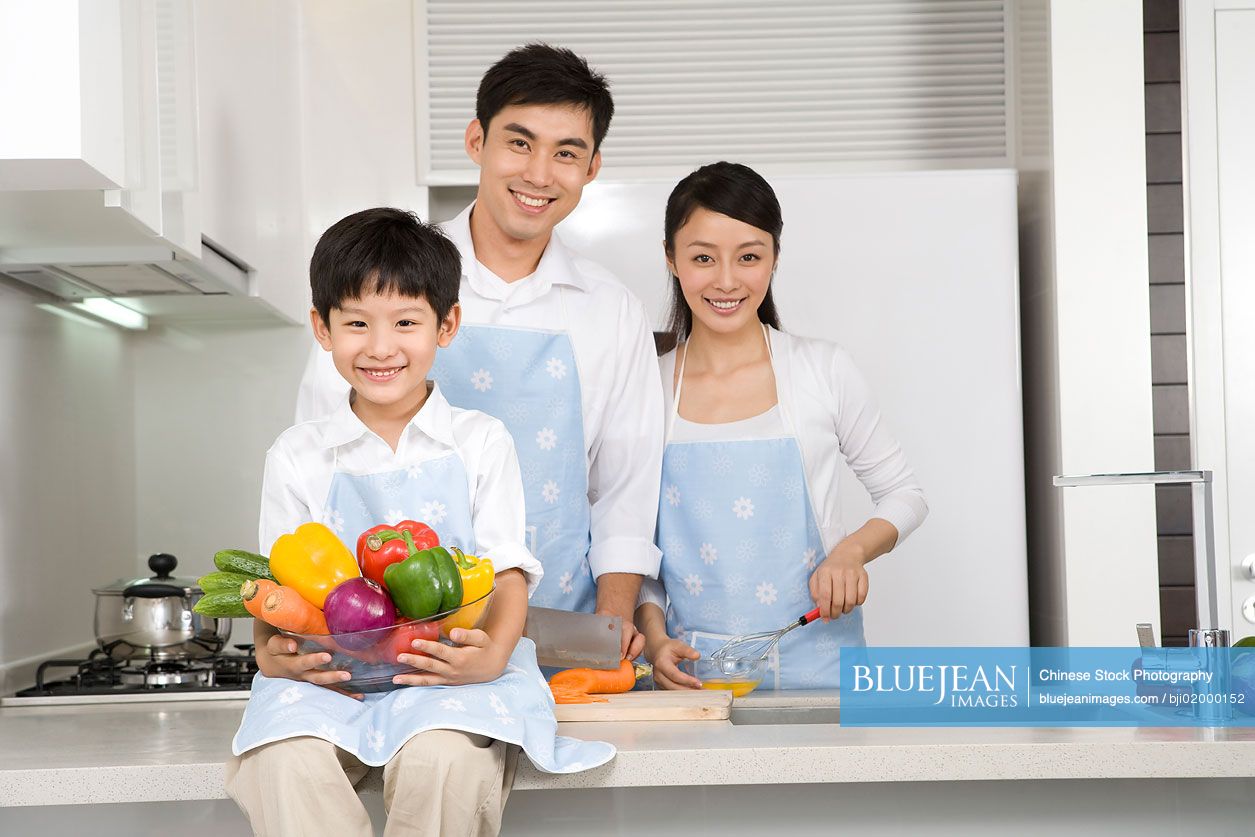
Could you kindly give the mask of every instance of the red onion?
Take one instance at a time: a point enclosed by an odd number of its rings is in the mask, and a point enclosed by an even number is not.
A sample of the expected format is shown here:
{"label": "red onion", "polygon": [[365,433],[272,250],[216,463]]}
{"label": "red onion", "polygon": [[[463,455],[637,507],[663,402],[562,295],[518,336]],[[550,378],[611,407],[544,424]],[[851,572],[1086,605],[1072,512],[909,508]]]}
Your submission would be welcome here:
{"label": "red onion", "polygon": [[[323,610],[331,634],[347,634],[392,626],[396,617],[396,609],[388,593],[373,579],[357,577],[345,581],[333,588],[326,598]],[[352,647],[353,640],[360,639],[366,648],[378,640],[378,636],[373,635],[368,637],[342,637],[338,639],[343,646]]]}

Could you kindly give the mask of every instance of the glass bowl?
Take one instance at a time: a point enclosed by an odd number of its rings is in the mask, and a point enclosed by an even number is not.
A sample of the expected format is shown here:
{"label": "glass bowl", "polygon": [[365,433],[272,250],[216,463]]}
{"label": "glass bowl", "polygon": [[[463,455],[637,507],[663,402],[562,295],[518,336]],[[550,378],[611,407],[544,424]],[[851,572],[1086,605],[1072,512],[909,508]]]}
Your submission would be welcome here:
{"label": "glass bowl", "polygon": [[348,671],[352,677],[336,686],[350,691],[364,693],[385,692],[401,687],[391,681],[395,675],[416,671],[413,667],[396,661],[400,653],[412,653],[411,642],[416,639],[437,640],[452,644],[448,637],[449,631],[458,627],[470,629],[479,627],[485,620],[496,586],[483,596],[452,610],[436,614],[426,619],[398,621],[395,625],[364,631],[326,635],[303,634],[281,631],[284,635],[298,640],[297,654],[329,652],[333,659],[323,669]]}
{"label": "glass bowl", "polygon": [[754,690],[762,682],[767,664],[766,659],[722,659],[716,660],[709,657],[702,657],[695,661],[691,660],[681,661],[680,668],[698,679],[705,690],[730,690],[734,697],[740,697]]}

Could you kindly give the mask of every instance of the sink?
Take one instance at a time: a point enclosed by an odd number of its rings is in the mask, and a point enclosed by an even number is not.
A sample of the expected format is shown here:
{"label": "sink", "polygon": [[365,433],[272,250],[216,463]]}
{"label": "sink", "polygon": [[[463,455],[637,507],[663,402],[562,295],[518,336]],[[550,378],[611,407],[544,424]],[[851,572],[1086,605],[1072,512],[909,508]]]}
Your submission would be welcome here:
{"label": "sink", "polygon": [[734,704],[731,710],[730,720],[733,725],[822,724],[839,724],[839,706],[739,706]]}

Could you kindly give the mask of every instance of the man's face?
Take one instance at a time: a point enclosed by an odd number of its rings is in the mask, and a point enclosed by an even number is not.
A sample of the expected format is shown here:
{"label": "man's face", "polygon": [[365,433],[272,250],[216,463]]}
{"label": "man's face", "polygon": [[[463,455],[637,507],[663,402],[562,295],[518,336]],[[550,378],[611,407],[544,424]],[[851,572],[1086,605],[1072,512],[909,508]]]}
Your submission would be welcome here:
{"label": "man's face", "polygon": [[466,133],[466,151],[480,168],[476,209],[485,211],[495,227],[508,238],[521,241],[547,239],[554,227],[577,206],[584,186],[596,177],[601,161],[599,152],[594,152],[591,116],[586,109],[564,105],[513,105],[505,108],[491,118],[486,132],[478,120],[471,121]]}

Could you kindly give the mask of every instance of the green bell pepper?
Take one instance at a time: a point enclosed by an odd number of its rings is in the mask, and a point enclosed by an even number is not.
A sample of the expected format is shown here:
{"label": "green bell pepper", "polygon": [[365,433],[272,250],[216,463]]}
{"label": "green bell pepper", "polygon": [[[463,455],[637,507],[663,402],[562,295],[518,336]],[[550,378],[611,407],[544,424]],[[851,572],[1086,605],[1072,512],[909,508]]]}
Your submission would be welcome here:
{"label": "green bell pepper", "polygon": [[437,546],[428,550],[435,554],[436,566],[436,572],[441,591],[440,613],[453,610],[461,606],[463,595],[463,585],[461,577],[456,561],[448,550],[443,547]]}
{"label": "green bell pepper", "polygon": [[444,597],[436,550],[445,551],[438,547],[422,550],[415,548],[411,534],[403,531],[403,536],[410,549],[410,556],[402,561],[391,564],[384,569],[383,578],[394,603],[402,614],[412,619],[425,619],[441,611]]}

